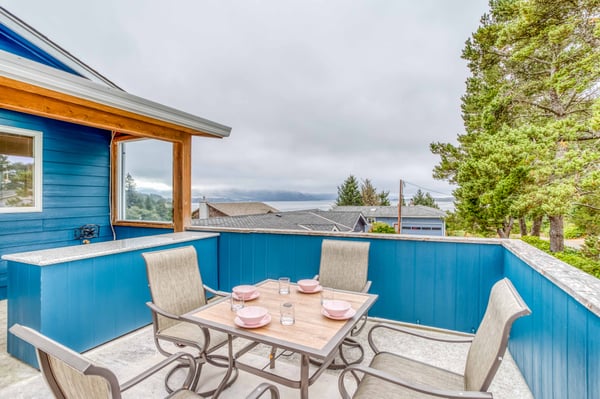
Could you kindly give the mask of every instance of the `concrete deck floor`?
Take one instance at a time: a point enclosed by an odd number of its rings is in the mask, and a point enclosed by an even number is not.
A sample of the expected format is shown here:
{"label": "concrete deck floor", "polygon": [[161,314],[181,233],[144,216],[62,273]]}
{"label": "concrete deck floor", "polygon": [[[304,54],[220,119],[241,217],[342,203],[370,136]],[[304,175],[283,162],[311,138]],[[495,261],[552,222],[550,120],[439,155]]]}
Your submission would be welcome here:
{"label": "concrete deck floor", "polygon": [[[85,353],[86,356],[111,369],[117,376],[121,383],[163,359],[154,346],[151,326],[147,326]],[[10,356],[6,351],[6,299],[0,302],[0,398],[20,398],[27,399],[52,397],[43,379],[38,371]],[[414,337],[396,334],[385,337],[390,346],[400,350],[402,354],[416,359],[429,361],[438,366],[461,372],[469,345],[461,344],[426,343]],[[523,378],[508,352],[490,389],[496,399],[533,398]],[[123,398],[161,398],[167,396],[163,384],[164,373],[159,373],[123,394]],[[340,398],[337,386],[339,371],[326,370],[308,390],[311,398]],[[219,397],[226,399],[242,398],[263,380],[241,371],[235,383]],[[206,389],[215,388],[223,374],[223,370],[210,366],[204,366],[202,382]],[[297,372],[297,359],[294,355],[287,358],[282,356],[277,362],[277,369],[283,373]],[[259,348],[246,355],[249,361],[267,363],[268,348]],[[366,341],[366,333],[374,320],[370,321],[358,338],[363,343],[366,350],[364,364],[368,364],[373,355]],[[299,390],[279,386],[282,398],[299,398]],[[236,346],[242,345],[243,341],[236,340]],[[262,397],[268,398],[268,394]]]}

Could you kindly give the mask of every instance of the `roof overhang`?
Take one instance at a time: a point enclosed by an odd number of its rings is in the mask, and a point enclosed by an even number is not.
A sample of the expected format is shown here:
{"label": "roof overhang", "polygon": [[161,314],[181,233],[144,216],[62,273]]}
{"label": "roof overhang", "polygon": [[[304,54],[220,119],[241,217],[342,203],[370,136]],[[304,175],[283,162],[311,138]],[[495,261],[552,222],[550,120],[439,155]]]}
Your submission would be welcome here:
{"label": "roof overhang", "polygon": [[174,141],[182,141],[186,135],[204,136],[221,138],[229,136],[231,128],[163,105],[128,93],[116,88],[110,87],[0,50],[0,107],[21,112],[142,137],[150,137]]}
{"label": "roof overhang", "polygon": [[119,88],[118,86],[64,49],[59,46],[28,24],[2,7],[0,7],[0,23],[32,44],[80,75],[89,79],[112,87]]}

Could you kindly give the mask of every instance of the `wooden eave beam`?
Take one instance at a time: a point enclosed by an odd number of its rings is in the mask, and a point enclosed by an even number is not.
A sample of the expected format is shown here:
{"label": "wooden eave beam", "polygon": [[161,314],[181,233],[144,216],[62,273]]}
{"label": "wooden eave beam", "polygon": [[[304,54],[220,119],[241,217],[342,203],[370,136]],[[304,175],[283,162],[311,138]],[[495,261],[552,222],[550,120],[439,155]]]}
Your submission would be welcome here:
{"label": "wooden eave beam", "polygon": [[153,138],[175,142],[184,142],[189,135],[215,137],[215,135],[123,110],[62,93],[43,88],[4,77],[0,77],[0,107],[11,110],[64,121],[76,124],[90,126],[111,131],[116,131],[140,137]]}

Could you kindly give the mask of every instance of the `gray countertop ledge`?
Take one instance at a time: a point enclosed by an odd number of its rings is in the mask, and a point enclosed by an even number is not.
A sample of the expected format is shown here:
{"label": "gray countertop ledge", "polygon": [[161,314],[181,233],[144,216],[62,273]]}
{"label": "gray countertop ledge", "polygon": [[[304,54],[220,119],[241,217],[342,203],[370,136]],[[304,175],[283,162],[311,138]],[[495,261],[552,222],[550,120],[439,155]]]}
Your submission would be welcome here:
{"label": "gray countertop ledge", "polygon": [[600,280],[593,276],[565,263],[558,259],[520,240],[504,240],[503,245],[514,254],[525,262],[531,267],[556,285],[596,315],[600,317]]}
{"label": "gray countertop ledge", "polygon": [[181,232],[177,233],[173,233],[103,242],[89,244],[76,246],[70,246],[27,252],[2,255],[2,260],[18,262],[31,265],[44,266],[103,256],[132,251],[210,238],[219,236],[219,233],[187,232]]}

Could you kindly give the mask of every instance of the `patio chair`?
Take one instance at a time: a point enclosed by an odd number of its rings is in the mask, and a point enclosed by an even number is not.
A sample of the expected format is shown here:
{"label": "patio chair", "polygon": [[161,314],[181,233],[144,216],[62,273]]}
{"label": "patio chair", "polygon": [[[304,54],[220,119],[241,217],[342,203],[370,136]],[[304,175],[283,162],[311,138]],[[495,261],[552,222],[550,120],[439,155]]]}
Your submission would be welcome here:
{"label": "patio chair", "polygon": [[[319,274],[314,277],[319,280],[321,286],[335,289],[367,293],[369,290],[372,282],[367,280],[370,242],[365,242],[342,240],[323,240],[322,245]],[[342,362],[337,364],[335,359],[329,367],[331,369],[341,369],[350,364],[360,363],[364,357],[364,348],[354,339],[347,337],[343,342],[339,352]],[[360,357],[349,362],[344,355],[344,347],[360,350]],[[351,332],[350,336],[357,336],[366,325],[367,316],[366,314]]]}
{"label": "patio chair", "polygon": [[[173,354],[167,358],[121,385],[120,385],[116,376],[111,370],[96,364],[87,358],[32,329],[15,323],[9,330],[14,335],[35,347],[39,364],[42,374],[54,397],[61,399],[74,398],[84,398],[88,399],[105,398],[118,399],[122,397],[121,393],[133,387],[174,362],[186,361],[188,365],[189,371],[182,387],[171,393],[167,398],[182,399],[200,398],[200,396],[189,389],[195,376],[195,360],[191,354],[182,352]],[[266,391],[270,391],[272,398],[279,398],[279,391],[274,385],[263,383],[256,388],[246,399],[256,399],[263,395]]]}
{"label": "patio chair", "polygon": [[[346,368],[339,376],[338,384],[341,395],[345,399],[351,398],[344,383],[346,373],[351,373],[356,380],[358,386],[352,398],[356,399],[377,397],[382,399],[423,398],[441,397],[446,398],[493,398],[492,394],[487,391],[500,365],[506,350],[510,331],[513,323],[517,319],[532,313],[509,280],[504,278],[493,286],[483,319],[475,335],[462,338],[441,338],[419,333],[414,330],[391,325],[379,324],[372,327],[368,335],[369,343],[375,354],[370,366],[352,365]],[[395,354],[379,350],[375,344],[372,334],[379,329],[387,329],[428,339],[451,343],[470,343],[463,375]],[[362,379],[357,377],[362,374]]]}
{"label": "patio chair", "polygon": [[[177,248],[144,253],[142,255],[145,260],[147,275],[152,301],[146,303],[152,312],[155,345],[160,353],[169,357],[173,351],[166,348],[164,343],[173,344],[176,348],[189,347],[193,349],[196,362],[196,375],[192,385],[192,389],[196,388],[204,364],[208,363],[215,366],[225,368],[229,365],[227,357],[211,353],[228,343],[226,334],[200,327],[194,324],[181,320],[180,316],[202,306],[207,303],[206,291],[221,296],[227,296],[227,293],[216,291],[203,284],[198,265],[197,254],[193,246],[186,246]],[[165,381],[166,388],[170,393],[169,380],[178,368],[188,366],[181,363],[167,374]],[[228,384],[228,386],[237,378],[237,368]],[[215,391],[211,390],[201,395],[210,397]]]}

